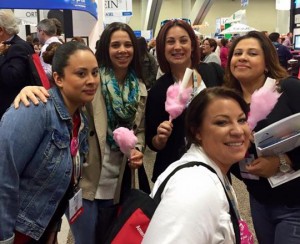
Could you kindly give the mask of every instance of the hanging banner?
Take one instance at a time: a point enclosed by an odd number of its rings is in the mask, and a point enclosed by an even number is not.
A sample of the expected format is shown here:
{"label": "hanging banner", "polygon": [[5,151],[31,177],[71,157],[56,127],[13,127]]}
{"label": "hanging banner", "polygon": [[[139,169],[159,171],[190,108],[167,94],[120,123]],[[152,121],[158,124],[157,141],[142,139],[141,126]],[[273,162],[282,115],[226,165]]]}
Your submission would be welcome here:
{"label": "hanging banner", "polygon": [[104,8],[105,14],[105,18],[108,17],[125,17],[132,16],[132,0],[105,0],[105,10]]}
{"label": "hanging banner", "polygon": [[46,9],[71,10],[75,10],[84,11],[90,13],[93,17],[98,18],[97,9],[97,5],[96,0],[1,0],[0,3],[0,9]]}

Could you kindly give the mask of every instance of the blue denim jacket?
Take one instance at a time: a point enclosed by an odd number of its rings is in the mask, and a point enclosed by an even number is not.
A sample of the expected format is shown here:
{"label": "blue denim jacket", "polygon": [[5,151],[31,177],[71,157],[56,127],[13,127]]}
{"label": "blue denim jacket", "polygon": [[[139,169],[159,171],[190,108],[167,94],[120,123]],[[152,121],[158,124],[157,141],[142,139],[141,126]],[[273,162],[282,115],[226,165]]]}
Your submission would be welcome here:
{"label": "blue denim jacket", "polygon": [[[37,106],[32,105],[26,109],[23,105],[16,111],[12,106],[4,115],[0,123],[0,244],[13,243],[14,235],[14,229],[27,235],[36,240],[40,238],[54,213],[60,201],[66,192],[71,181],[73,164],[70,152],[70,143],[72,124],[72,119],[65,105],[61,94],[57,87],[49,90],[50,96],[46,104],[41,103]],[[86,118],[81,113],[81,120],[84,125],[79,135],[79,150],[82,162],[88,150],[87,141],[87,135],[88,131]]]}

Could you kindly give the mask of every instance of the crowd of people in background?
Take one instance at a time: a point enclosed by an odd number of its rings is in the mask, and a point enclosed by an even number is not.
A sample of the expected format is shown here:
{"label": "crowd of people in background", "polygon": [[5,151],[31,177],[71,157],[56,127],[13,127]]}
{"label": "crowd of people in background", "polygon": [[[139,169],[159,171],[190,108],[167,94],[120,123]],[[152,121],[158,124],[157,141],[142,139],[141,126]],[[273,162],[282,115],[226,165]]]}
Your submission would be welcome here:
{"label": "crowd of people in background", "polygon": [[[290,76],[288,72],[292,46],[292,33],[288,33],[283,42],[279,33],[254,31],[227,39],[204,38],[200,40],[187,19],[176,19],[164,20],[155,39],[137,38],[128,24],[117,22],[107,25],[96,44],[95,53],[90,49],[84,39],[78,36],[67,42],[61,39],[63,28],[58,19],[43,19],[38,23],[35,39],[31,34],[23,41],[18,35],[18,29],[12,10],[0,10],[0,124],[0,153],[4,160],[0,167],[0,198],[6,200],[0,200],[0,243],[55,243],[63,213],[67,216],[76,244],[104,243],[106,234],[116,215],[116,206],[125,199],[131,188],[135,170],[143,168],[144,153],[146,146],[156,153],[151,179],[155,185],[150,196],[154,195],[160,184],[175,167],[193,161],[200,161],[204,164],[185,169],[175,175],[165,188],[162,198],[145,235],[144,243],[240,243],[238,225],[232,218],[232,213],[241,221],[237,201],[229,178],[230,172],[246,184],[250,197],[251,212],[257,240],[261,244],[284,243],[299,243],[300,215],[300,202],[296,192],[300,184],[300,177],[272,189],[267,179],[281,171],[281,164],[298,171],[300,159],[300,147],[278,154],[263,156],[257,155],[251,132],[256,132],[280,120],[300,112],[300,83],[298,79]],[[251,130],[247,122],[251,105],[253,93],[265,86],[266,81],[271,82],[280,96],[270,113]],[[171,119],[165,108],[168,88],[181,82],[187,69],[193,70],[186,87],[192,91],[179,117]],[[39,55],[41,64],[51,83],[51,89],[47,90],[40,86],[30,86],[27,57],[35,52]],[[113,135],[114,130],[120,127],[131,129],[137,138],[137,144],[127,153],[122,152]]]}

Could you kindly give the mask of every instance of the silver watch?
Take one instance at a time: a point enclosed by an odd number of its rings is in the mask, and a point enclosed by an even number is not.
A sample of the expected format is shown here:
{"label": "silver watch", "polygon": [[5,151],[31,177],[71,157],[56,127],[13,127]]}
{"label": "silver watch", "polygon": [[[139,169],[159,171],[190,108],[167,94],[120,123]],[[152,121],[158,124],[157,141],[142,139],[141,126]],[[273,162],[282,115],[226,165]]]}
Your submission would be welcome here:
{"label": "silver watch", "polygon": [[289,172],[291,168],[289,164],[287,162],[284,155],[283,154],[279,154],[278,156],[280,161],[280,165],[279,168],[280,172],[285,173]]}

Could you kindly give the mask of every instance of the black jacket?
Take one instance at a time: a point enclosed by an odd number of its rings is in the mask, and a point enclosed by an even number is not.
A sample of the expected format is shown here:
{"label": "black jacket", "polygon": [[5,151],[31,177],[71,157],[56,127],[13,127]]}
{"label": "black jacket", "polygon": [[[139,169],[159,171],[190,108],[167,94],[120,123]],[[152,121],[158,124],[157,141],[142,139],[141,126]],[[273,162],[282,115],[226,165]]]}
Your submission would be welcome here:
{"label": "black jacket", "polygon": [[23,87],[30,84],[30,78],[31,76],[29,70],[28,55],[34,53],[33,49],[27,42],[22,39],[16,34],[13,39],[9,42],[11,45],[4,55],[0,55],[0,118],[13,101],[16,96]]}

